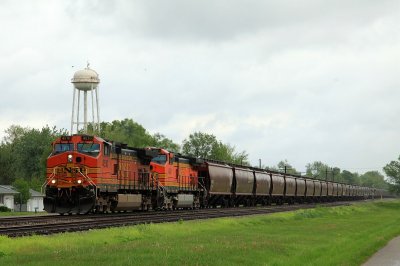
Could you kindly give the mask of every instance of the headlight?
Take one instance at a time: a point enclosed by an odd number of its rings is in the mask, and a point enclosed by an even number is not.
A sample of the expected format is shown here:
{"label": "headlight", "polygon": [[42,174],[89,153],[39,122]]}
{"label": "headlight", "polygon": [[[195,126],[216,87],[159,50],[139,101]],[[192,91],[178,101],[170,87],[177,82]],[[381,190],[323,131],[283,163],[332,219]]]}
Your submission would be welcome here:
{"label": "headlight", "polygon": [[55,184],[56,182],[56,180],[54,179],[50,181],[52,182],[50,183]]}
{"label": "headlight", "polygon": [[78,179],[77,182],[79,184],[83,183],[82,182],[82,180]]}
{"label": "headlight", "polygon": [[73,160],[73,157],[70,153],[68,156],[68,161],[70,164]]}

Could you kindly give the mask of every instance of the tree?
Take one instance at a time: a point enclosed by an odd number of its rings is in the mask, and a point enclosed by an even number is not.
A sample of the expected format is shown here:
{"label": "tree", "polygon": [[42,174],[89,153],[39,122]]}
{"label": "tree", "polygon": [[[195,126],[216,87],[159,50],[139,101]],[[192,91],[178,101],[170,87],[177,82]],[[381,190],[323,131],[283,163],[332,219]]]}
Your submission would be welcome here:
{"label": "tree", "polygon": [[189,138],[183,141],[181,150],[183,154],[200,158],[219,160],[237,164],[249,165],[248,161],[248,155],[245,151],[237,152],[235,147],[229,144],[225,144],[218,140],[214,135],[200,132],[196,132],[189,135]]}
{"label": "tree", "polygon": [[[122,120],[115,120],[111,122],[102,122],[100,126],[100,136],[106,139],[119,142],[124,143],[131,147],[141,148],[151,146],[153,146],[167,149],[168,150],[176,152],[180,149],[179,145],[175,143],[170,139],[159,133],[152,135],[141,125],[131,119],[126,119]],[[95,133],[92,130],[93,127],[89,124],[88,131],[91,134]]]}
{"label": "tree", "polygon": [[29,182],[34,179],[39,180],[43,183],[46,171],[46,160],[51,151],[51,142],[58,136],[66,133],[65,130],[57,130],[55,127],[51,128],[47,126],[42,128],[41,130],[21,127],[22,126],[12,125],[6,130],[6,134],[0,147],[0,179],[3,184],[10,184],[18,178],[24,179]]}
{"label": "tree", "polygon": [[286,169],[286,173],[298,175],[302,174],[296,170],[287,160],[287,159],[283,160],[282,160],[275,166],[270,167],[269,169],[276,171],[285,172]]}
{"label": "tree", "polygon": [[343,182],[350,184],[360,184],[360,178],[358,174],[359,173],[353,173],[349,172],[351,171],[343,170],[340,175]]}
{"label": "tree", "polygon": [[387,176],[388,176],[390,184],[389,189],[397,194],[400,194],[400,155],[397,161],[392,161],[386,165],[383,169]]}
{"label": "tree", "polygon": [[0,147],[0,184],[11,184],[14,176],[12,166],[14,161],[13,158],[11,150],[11,145],[7,143],[3,143]]}
{"label": "tree", "polygon": [[218,141],[214,135],[199,132],[195,132],[195,133],[189,135],[189,138],[184,140],[182,144],[182,153],[188,155],[200,158],[209,158],[213,157],[213,153],[216,152],[212,150],[218,145]]}
{"label": "tree", "polygon": [[312,177],[322,179],[326,179],[327,177],[327,171],[329,171],[330,167],[326,164],[325,164],[320,161],[315,161],[315,162],[307,164],[306,167],[306,175]]}
{"label": "tree", "polygon": [[175,152],[175,153],[179,152],[180,148],[180,146],[172,141],[171,139],[167,138],[163,135],[159,133],[154,133],[156,134],[152,135],[154,145],[153,143],[152,146],[159,147],[163,148],[169,151]]}
{"label": "tree", "polygon": [[29,183],[25,180],[22,178],[17,178],[12,184],[15,189],[21,194],[15,198],[15,202],[18,204],[26,204],[29,199],[31,195],[30,196],[29,187]]}
{"label": "tree", "polygon": [[341,169],[337,167],[333,167],[332,169],[331,167],[332,180],[336,182],[343,182],[343,180],[341,174]]}
{"label": "tree", "polygon": [[384,179],[384,176],[377,171],[369,171],[360,176],[360,180],[362,185],[364,186],[378,188],[386,189],[388,188],[388,184],[387,183]]}
{"label": "tree", "polygon": [[25,128],[23,134],[17,138],[13,140],[12,147],[13,145],[12,151],[14,155],[14,162],[13,167],[15,170],[15,178],[23,178],[29,182],[33,179],[38,178],[43,180],[46,172],[46,160],[52,150],[51,144],[56,137],[66,133],[64,130],[58,130],[54,127],[50,129],[47,125],[40,130],[36,129]]}
{"label": "tree", "polygon": [[342,182],[343,180],[343,176],[342,176],[340,168],[336,167],[331,167],[327,164],[323,163],[320,161],[315,161],[315,162],[307,164],[306,167],[306,175],[312,177],[325,180],[325,179],[331,181]]}
{"label": "tree", "polygon": [[101,130],[100,135],[102,137],[109,140],[116,141],[127,144],[132,147],[143,148],[141,147],[151,146],[154,142],[152,137],[143,126],[135,122],[131,119],[125,119],[120,121],[119,120],[115,120],[111,122],[102,122],[100,126]]}

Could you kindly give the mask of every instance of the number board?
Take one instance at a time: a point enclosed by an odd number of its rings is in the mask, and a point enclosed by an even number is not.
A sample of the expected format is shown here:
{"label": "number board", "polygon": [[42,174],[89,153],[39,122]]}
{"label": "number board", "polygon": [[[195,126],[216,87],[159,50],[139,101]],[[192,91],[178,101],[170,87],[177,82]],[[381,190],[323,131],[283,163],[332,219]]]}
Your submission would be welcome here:
{"label": "number board", "polygon": [[61,136],[61,141],[71,141],[72,137],[70,136]]}
{"label": "number board", "polygon": [[94,137],[92,136],[82,136],[81,139],[83,141],[93,141],[94,139]]}

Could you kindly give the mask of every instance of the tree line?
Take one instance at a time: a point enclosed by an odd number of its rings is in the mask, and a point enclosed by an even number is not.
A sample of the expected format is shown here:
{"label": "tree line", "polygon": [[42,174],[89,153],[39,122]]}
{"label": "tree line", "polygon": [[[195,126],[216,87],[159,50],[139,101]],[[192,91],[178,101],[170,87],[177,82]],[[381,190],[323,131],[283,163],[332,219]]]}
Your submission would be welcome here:
{"label": "tree line", "polygon": [[378,171],[369,171],[361,175],[356,172],[351,172],[347,170],[342,170],[337,167],[333,167],[320,161],[311,162],[306,165],[306,172],[302,173],[296,170],[287,160],[284,160],[279,162],[276,166],[268,167],[264,168],[277,171],[286,172],[292,174],[301,175],[305,175],[312,178],[351,184],[360,185],[370,187],[386,189],[390,188],[390,183],[385,180],[385,176]]}
{"label": "tree line", "polygon": [[[68,134],[66,130],[48,126],[38,129],[13,125],[8,128],[0,145],[0,184],[7,185],[12,184],[22,195],[21,201],[25,203],[29,196],[29,188],[40,190],[45,179],[46,169],[46,160],[51,152],[51,144],[57,137]],[[192,156],[229,162],[250,167],[249,156],[246,151],[237,151],[236,147],[228,143],[224,143],[214,135],[200,132],[191,133],[180,145],[160,133],[150,134],[144,127],[131,119],[109,121],[100,124],[100,137],[124,143],[131,147],[161,147],[174,152]],[[397,161],[393,161],[387,164],[383,169],[388,177],[388,183],[380,172],[374,171],[367,172],[361,175],[346,170],[342,170],[337,167],[332,167],[319,161],[313,162],[306,165],[306,173],[300,173],[286,160],[282,160],[277,165],[269,166],[262,166],[262,168],[295,174],[304,174],[314,178],[332,180],[340,182],[369,186],[379,188],[389,188],[394,191],[400,192],[400,156]],[[16,198],[16,203],[21,199]]]}

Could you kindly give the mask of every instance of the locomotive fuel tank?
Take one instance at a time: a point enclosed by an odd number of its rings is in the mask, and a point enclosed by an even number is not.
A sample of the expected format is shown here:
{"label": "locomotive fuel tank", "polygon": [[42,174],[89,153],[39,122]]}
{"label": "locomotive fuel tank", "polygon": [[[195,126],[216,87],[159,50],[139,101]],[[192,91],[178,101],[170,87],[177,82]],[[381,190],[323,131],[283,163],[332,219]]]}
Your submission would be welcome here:
{"label": "locomotive fuel tank", "polygon": [[111,207],[111,211],[116,211],[133,210],[137,210],[141,209],[142,205],[142,195],[140,194],[117,194],[117,198],[114,205],[112,206]]}
{"label": "locomotive fuel tank", "polygon": [[190,194],[179,194],[174,197],[174,199],[176,208],[189,208],[193,207],[194,199],[194,195]]}

